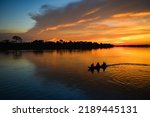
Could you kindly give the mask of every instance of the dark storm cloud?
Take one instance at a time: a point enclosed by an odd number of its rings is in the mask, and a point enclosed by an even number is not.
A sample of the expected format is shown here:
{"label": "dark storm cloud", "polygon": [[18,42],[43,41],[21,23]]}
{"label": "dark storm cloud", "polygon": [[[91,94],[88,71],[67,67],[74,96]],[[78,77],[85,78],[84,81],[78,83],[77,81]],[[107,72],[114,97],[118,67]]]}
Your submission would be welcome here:
{"label": "dark storm cloud", "polygon": [[46,28],[64,24],[73,23],[84,19],[85,20],[86,20],[94,18],[99,17],[102,19],[109,17],[110,17],[115,14],[131,12],[137,12],[150,11],[150,1],[148,0],[82,0],[82,1],[74,3],[72,3],[62,8],[53,8],[47,5],[43,5],[41,8],[42,10],[41,14],[33,14],[32,13],[31,18],[36,21],[36,25],[28,32],[37,32]]}

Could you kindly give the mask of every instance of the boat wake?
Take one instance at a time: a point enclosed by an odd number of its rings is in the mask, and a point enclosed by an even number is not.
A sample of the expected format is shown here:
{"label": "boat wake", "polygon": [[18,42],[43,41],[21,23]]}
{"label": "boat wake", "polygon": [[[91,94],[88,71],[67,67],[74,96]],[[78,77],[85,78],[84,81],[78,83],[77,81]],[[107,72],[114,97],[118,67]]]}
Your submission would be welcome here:
{"label": "boat wake", "polygon": [[146,64],[134,63],[118,63],[116,64],[109,64],[107,65],[108,67],[121,65],[129,65],[142,66],[150,66],[150,64]]}

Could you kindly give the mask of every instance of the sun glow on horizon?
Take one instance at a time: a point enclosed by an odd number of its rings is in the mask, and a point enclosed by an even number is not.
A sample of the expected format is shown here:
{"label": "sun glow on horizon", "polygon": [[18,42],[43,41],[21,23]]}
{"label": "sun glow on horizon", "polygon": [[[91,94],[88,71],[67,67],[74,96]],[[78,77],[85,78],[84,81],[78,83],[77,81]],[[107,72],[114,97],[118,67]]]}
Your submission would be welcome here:
{"label": "sun glow on horizon", "polygon": [[[98,17],[89,19],[82,19],[78,21],[66,24],[61,24],[56,26],[52,26],[47,28],[39,33],[39,35],[44,35],[45,38],[51,38],[60,39],[62,38],[67,41],[70,40],[76,40],[98,42],[106,43],[119,44],[150,44],[150,39],[149,41],[150,35],[150,12],[146,12],[132,13],[133,12],[130,13],[116,14],[112,16],[102,20]],[[92,10],[93,13],[97,11],[97,10],[93,11]]]}

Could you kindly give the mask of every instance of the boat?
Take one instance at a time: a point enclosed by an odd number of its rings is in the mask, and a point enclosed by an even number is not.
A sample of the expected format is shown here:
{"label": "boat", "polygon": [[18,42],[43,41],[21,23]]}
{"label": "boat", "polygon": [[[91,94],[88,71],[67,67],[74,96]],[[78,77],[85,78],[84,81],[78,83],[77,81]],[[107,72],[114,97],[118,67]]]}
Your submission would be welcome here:
{"label": "boat", "polygon": [[104,71],[107,67],[107,65],[104,61],[102,65],[98,65],[94,66],[95,65],[89,66],[88,67],[89,71],[100,70],[101,67]]}

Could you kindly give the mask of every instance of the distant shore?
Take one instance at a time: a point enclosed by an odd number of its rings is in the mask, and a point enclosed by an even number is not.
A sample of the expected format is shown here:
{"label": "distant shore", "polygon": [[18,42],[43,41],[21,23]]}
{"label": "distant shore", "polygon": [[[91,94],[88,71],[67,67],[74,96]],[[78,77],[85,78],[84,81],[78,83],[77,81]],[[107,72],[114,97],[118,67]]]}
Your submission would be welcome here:
{"label": "distant shore", "polygon": [[114,47],[150,47],[150,44],[140,44],[138,45],[114,45]]}
{"label": "distant shore", "polygon": [[97,49],[101,48],[100,49],[116,47],[143,47],[147,48],[150,47],[150,44],[134,45],[115,45],[107,43],[88,42],[82,41],[75,41],[77,42],[70,41],[68,42],[61,40],[55,42],[51,41],[37,40],[35,40],[31,42],[22,42],[22,38],[18,36],[14,36],[12,41],[8,40],[6,40],[0,41],[0,51],[7,50],[45,50],[62,49],[82,49],[86,50]]}
{"label": "distant shore", "polygon": [[62,40],[55,42],[51,41],[47,41],[45,42],[42,40],[36,40],[32,42],[12,42],[6,41],[0,42],[0,50],[43,50],[60,49],[90,49],[107,48],[111,48],[115,46],[113,44],[101,43],[100,44],[96,42],[85,42],[81,41],[73,42],[72,41],[66,42]]}

